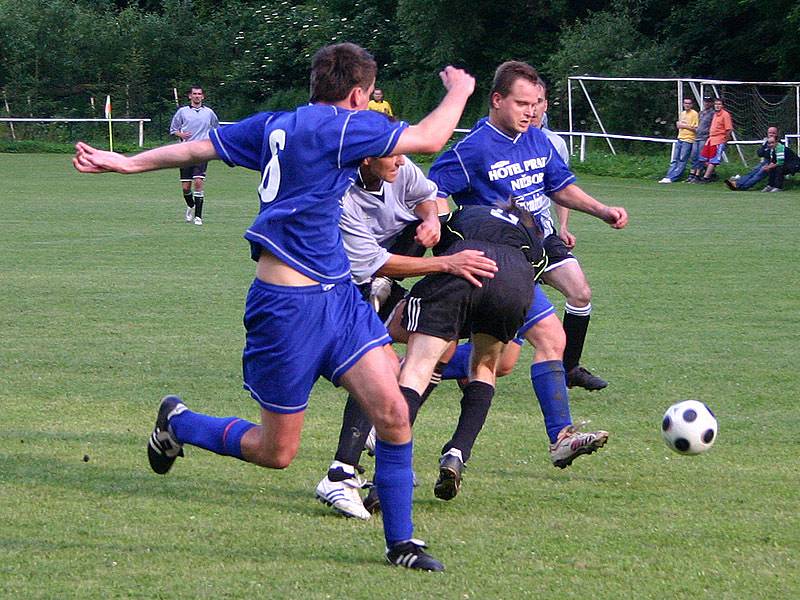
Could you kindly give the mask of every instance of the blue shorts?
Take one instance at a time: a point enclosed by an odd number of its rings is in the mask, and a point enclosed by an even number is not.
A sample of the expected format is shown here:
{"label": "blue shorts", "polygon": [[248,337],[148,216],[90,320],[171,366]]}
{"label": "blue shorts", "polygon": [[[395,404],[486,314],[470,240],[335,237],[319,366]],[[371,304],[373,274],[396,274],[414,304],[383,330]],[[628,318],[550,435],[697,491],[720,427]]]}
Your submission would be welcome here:
{"label": "blue shorts", "polygon": [[713,145],[706,144],[701,152],[700,157],[702,162],[707,163],[709,162],[714,165],[718,165],[722,162],[722,157],[726,149],[727,144],[724,142],[715,146]]}
{"label": "blue shorts", "polygon": [[264,409],[273,412],[287,414],[305,411],[312,387],[321,375],[338,386],[339,378],[370,350],[390,343],[390,339],[378,316],[362,298],[356,286],[350,282],[331,285],[316,285],[297,287],[271,285],[255,279],[247,296],[244,319],[246,342],[243,354],[243,386]]}
{"label": "blue shorts", "polygon": [[537,323],[551,314],[555,314],[555,309],[543,290],[537,282],[534,286],[534,294],[532,303],[526,315],[524,322],[517,332],[516,336],[512,341],[520,345],[524,344],[526,332]]}

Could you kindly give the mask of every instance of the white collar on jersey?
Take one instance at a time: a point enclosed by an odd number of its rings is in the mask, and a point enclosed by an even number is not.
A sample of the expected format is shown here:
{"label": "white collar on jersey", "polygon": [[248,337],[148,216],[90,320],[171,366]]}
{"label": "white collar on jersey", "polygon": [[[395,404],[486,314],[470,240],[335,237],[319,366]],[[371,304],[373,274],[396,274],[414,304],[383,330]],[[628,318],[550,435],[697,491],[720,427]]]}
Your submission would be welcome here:
{"label": "white collar on jersey", "polygon": [[516,143],[522,135],[521,133],[517,133],[513,138],[502,131],[495,126],[488,120],[484,123],[491,128],[500,135],[507,139],[513,143]]}

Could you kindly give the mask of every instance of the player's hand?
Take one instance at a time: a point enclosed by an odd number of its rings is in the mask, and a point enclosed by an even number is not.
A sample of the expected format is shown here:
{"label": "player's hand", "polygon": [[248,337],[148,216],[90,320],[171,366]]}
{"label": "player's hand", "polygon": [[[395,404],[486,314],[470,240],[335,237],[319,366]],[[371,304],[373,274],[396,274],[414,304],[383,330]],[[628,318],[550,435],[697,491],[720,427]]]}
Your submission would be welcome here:
{"label": "player's hand", "polygon": [[568,249],[571,250],[575,247],[576,242],[576,238],[569,230],[565,228],[561,228],[558,235]]}
{"label": "player's hand", "polygon": [[186,140],[190,138],[192,134],[192,132],[188,132],[180,131],[176,133],[177,137],[178,137],[185,141]]}
{"label": "player's hand", "polygon": [[484,252],[475,250],[464,250],[452,255],[445,256],[447,273],[459,276],[465,279],[477,287],[483,287],[477,277],[482,277],[493,278],[498,269],[496,264],[492,259],[485,257]]}
{"label": "player's hand", "polygon": [[439,74],[445,89],[449,91],[456,89],[462,89],[468,96],[473,93],[475,86],[475,79],[468,73],[462,69],[459,69],[452,66],[448,65]]}
{"label": "player's hand", "polygon": [[425,220],[418,225],[415,236],[415,242],[427,248],[430,248],[434,246],[439,242],[441,235],[441,224],[438,218]]}
{"label": "player's hand", "polygon": [[625,227],[628,221],[628,216],[626,210],[621,207],[608,207],[603,220],[613,228],[617,229],[621,229]]}
{"label": "player's hand", "polygon": [[79,172],[86,173],[95,173],[114,172],[125,173],[129,172],[129,167],[130,159],[122,154],[106,151],[96,149],[83,142],[76,143],[76,153],[72,161],[74,166]]}

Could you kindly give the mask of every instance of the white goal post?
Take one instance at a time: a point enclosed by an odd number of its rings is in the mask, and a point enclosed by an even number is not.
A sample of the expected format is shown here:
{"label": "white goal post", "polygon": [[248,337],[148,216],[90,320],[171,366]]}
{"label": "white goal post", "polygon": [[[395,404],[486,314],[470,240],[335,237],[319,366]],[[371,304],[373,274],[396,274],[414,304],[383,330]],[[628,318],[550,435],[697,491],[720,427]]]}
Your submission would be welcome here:
{"label": "white goal post", "polygon": [[149,118],[113,118],[109,119],[101,118],[40,118],[34,117],[28,118],[6,117],[0,117],[0,123],[8,123],[13,138],[16,139],[13,127],[13,123],[59,123],[86,122],[107,123],[111,120],[111,123],[138,123],[138,146],[142,148],[144,141],[144,123],[148,123],[152,120]]}
{"label": "white goal post", "polygon": [[[702,107],[702,98],[706,95],[722,98],[734,121],[734,133],[730,145],[735,147],[742,161],[746,163],[742,149],[743,145],[762,143],[767,126],[778,125],[781,130],[781,137],[795,143],[800,152],[800,82],[753,82],[691,78],[609,77],[584,75],[567,77],[569,130],[561,133],[569,138],[571,154],[576,137],[580,140],[583,155],[587,137],[604,138],[612,154],[617,154],[611,139],[624,139],[658,143],[675,143],[676,132],[667,127],[670,133],[660,136],[637,135],[633,136],[607,131],[601,111],[598,107],[597,97],[593,98],[587,85],[592,82],[662,84],[654,87],[654,94],[665,94],[665,85],[672,89],[675,105],[675,117],[681,112],[684,97],[692,97],[698,107]],[[600,131],[577,129],[575,105],[579,97],[584,98]],[[672,135],[672,139],[666,139],[665,135]],[[631,107],[632,112],[639,107]]]}

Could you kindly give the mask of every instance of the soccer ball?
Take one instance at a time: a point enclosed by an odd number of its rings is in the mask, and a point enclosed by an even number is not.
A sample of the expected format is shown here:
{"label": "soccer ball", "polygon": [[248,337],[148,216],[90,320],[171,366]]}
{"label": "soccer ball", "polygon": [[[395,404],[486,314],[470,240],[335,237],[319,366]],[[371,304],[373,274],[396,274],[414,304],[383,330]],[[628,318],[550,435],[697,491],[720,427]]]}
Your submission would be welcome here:
{"label": "soccer ball", "polygon": [[717,420],[709,407],[702,402],[695,400],[686,400],[672,405],[665,412],[662,423],[662,434],[667,445],[679,454],[694,455],[707,451],[716,440],[718,427]]}

